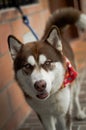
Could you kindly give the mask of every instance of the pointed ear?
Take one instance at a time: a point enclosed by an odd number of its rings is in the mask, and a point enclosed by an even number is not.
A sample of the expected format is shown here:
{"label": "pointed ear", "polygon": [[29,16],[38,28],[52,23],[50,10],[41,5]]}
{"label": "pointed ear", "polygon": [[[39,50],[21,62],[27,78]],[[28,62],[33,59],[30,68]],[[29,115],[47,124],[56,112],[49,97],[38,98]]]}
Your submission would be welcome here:
{"label": "pointed ear", "polygon": [[8,37],[8,44],[11,55],[13,60],[15,60],[16,57],[21,48],[22,44],[23,45],[18,39],[11,35]]}
{"label": "pointed ear", "polygon": [[61,37],[59,29],[58,30],[57,26],[52,26],[49,31],[45,37],[45,40],[50,44],[55,47],[58,51],[62,51],[62,48]]}

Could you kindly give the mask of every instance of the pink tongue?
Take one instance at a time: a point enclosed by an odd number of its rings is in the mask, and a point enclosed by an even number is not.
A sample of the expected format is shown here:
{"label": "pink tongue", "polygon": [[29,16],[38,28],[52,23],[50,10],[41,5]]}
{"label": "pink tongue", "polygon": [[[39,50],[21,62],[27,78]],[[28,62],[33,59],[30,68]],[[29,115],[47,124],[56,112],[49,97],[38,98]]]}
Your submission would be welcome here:
{"label": "pink tongue", "polygon": [[45,94],[41,94],[37,95],[38,98],[43,99],[47,97],[48,95],[46,92]]}

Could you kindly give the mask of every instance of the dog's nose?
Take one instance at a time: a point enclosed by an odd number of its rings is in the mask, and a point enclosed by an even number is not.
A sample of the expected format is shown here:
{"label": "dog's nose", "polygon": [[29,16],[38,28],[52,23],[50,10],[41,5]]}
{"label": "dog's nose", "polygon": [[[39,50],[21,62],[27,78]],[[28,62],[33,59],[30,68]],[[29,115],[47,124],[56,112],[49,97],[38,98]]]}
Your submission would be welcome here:
{"label": "dog's nose", "polygon": [[41,81],[36,81],[34,85],[35,89],[40,92],[42,92],[46,87],[46,82],[43,80],[39,80]]}

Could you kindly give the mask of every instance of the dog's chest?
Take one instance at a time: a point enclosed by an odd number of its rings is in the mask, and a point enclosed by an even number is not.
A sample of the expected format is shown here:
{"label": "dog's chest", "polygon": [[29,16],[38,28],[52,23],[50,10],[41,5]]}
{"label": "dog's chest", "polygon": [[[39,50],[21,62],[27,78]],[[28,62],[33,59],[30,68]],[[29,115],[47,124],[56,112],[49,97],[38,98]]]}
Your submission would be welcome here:
{"label": "dog's chest", "polygon": [[69,107],[70,101],[70,92],[69,88],[66,88],[60,91],[61,92],[56,93],[46,100],[45,101],[41,101],[37,100],[39,101],[35,100],[31,101],[32,100],[27,100],[28,102],[37,113],[42,114],[47,114],[51,115],[49,114],[54,115],[62,115],[60,114],[65,115],[67,112]]}

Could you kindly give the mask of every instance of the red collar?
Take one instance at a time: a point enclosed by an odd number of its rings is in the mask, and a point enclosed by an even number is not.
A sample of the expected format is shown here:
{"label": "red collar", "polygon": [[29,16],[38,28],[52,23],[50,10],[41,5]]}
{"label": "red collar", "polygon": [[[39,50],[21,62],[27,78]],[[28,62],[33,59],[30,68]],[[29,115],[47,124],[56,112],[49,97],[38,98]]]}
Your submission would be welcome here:
{"label": "red collar", "polygon": [[65,57],[67,69],[65,75],[63,83],[61,87],[61,89],[66,87],[68,85],[72,83],[76,78],[78,74],[75,70],[71,64],[72,63],[68,60],[69,59]]}

